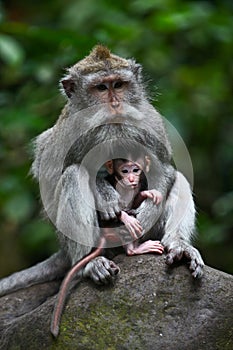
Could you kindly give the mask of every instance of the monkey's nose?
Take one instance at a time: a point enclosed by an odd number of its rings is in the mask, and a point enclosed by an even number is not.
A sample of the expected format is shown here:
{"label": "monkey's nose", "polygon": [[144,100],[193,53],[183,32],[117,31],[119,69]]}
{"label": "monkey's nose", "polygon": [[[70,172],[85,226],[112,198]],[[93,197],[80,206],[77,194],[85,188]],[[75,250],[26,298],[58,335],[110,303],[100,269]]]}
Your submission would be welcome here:
{"label": "monkey's nose", "polygon": [[111,104],[112,108],[114,108],[115,109],[120,107],[120,101],[114,100],[114,102],[113,100]]}

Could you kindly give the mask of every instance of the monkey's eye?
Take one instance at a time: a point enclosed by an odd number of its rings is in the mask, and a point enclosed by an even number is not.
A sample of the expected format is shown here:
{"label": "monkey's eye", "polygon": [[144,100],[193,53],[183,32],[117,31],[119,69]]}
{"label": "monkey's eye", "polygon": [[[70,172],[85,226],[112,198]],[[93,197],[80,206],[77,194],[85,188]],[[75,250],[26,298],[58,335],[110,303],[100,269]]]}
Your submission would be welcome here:
{"label": "monkey's eye", "polygon": [[122,87],[123,86],[123,82],[122,81],[118,81],[114,84],[113,88],[114,86],[114,89],[118,89]]}
{"label": "monkey's eye", "polygon": [[141,170],[138,168],[134,168],[133,171],[134,173],[139,174],[140,174]]}
{"label": "monkey's eye", "polygon": [[107,90],[108,89],[106,85],[104,84],[100,84],[96,86],[97,90],[102,91]]}
{"label": "monkey's eye", "polygon": [[127,174],[128,172],[128,170],[127,169],[123,169],[122,172],[123,174]]}

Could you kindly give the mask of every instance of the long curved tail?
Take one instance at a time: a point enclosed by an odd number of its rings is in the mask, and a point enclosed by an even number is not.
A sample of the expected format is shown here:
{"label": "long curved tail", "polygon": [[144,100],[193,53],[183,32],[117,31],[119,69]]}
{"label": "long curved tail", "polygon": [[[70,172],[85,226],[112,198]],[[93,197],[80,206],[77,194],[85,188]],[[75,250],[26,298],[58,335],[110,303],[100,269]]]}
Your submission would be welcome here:
{"label": "long curved tail", "polygon": [[54,337],[57,337],[59,333],[59,329],[61,317],[65,302],[68,289],[70,285],[70,283],[77,272],[78,272],[90,261],[101,254],[106,241],[104,237],[102,237],[99,244],[98,248],[96,248],[93,252],[89,254],[80,261],[74,265],[67,275],[63,281],[61,286],[60,289],[57,300],[52,317],[51,326],[50,330]]}

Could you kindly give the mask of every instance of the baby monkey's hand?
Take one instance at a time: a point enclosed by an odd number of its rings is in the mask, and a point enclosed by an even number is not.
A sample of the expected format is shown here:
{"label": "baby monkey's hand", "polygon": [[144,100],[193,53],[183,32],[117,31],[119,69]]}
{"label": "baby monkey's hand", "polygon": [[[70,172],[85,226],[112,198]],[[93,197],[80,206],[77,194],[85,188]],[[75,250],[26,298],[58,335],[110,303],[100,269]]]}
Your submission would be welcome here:
{"label": "baby monkey's hand", "polygon": [[153,203],[157,205],[161,202],[163,198],[161,193],[158,191],[154,189],[150,190],[143,191],[140,193],[142,197],[147,198],[148,198],[152,199]]}
{"label": "baby monkey's hand", "polygon": [[134,240],[135,240],[141,236],[143,230],[141,225],[139,221],[134,217],[127,214],[126,212],[122,211],[120,216],[120,220],[123,222],[130,234],[133,239]]}

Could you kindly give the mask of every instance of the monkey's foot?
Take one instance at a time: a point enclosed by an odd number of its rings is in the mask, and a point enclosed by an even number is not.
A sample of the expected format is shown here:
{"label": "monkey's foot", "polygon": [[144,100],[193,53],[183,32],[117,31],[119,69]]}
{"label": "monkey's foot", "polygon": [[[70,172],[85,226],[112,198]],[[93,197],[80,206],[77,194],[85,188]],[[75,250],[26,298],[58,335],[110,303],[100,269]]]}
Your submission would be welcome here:
{"label": "monkey's foot", "polygon": [[200,278],[203,274],[204,263],[202,258],[198,250],[192,246],[187,244],[181,243],[182,244],[173,247],[168,250],[168,253],[166,257],[166,263],[169,265],[173,264],[176,261],[180,261],[183,257],[188,259],[190,261],[189,264],[189,268],[194,278]]}
{"label": "monkey's foot", "polygon": [[88,263],[84,269],[83,274],[84,277],[88,277],[92,279],[96,284],[107,284],[113,282],[120,271],[119,267],[112,261],[102,256],[98,257],[97,257]]}
{"label": "monkey's foot", "polygon": [[131,255],[129,256],[135,255],[139,255],[149,253],[153,253],[162,254],[164,250],[164,248],[159,241],[148,240],[138,246],[133,243],[131,243],[126,247],[127,253],[127,255]]}

